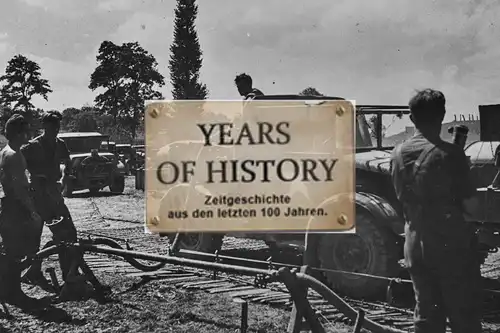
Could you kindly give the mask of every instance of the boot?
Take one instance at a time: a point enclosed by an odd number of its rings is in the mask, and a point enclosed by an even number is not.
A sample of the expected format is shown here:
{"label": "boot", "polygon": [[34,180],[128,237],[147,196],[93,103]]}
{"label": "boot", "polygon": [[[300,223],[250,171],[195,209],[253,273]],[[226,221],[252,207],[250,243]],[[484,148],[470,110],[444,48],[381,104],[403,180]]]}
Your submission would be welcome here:
{"label": "boot", "polygon": [[22,291],[21,286],[21,269],[20,264],[14,261],[11,261],[8,266],[7,271],[3,275],[3,284],[4,292],[2,293],[3,299],[6,303],[16,306],[22,309],[29,310],[42,307],[46,304],[45,300],[38,299],[29,297]]}

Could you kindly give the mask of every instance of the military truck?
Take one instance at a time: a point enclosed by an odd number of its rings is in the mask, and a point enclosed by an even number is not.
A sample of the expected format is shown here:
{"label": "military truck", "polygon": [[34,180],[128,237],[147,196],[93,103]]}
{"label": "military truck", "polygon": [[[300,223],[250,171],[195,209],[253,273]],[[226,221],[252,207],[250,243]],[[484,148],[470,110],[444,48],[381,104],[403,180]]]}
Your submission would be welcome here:
{"label": "military truck", "polygon": [[[88,189],[91,193],[95,193],[108,186],[111,192],[116,193],[123,193],[125,185],[125,166],[113,153],[100,151],[101,141],[109,142],[109,136],[96,132],[71,132],[67,133],[61,133],[57,136],[65,142],[70,153],[70,157],[72,165],[72,174],[62,183],[62,192],[64,197],[70,197],[74,191]],[[61,164],[61,172],[66,167]]]}
{"label": "military truck", "polygon": [[[413,134],[408,128],[410,124],[408,106],[378,105],[356,105],[356,194],[355,198],[356,216],[356,234],[322,234],[316,251],[321,268],[388,277],[398,277],[405,271],[400,262],[403,257],[404,231],[404,221],[402,217],[402,208],[395,195],[390,176],[390,154],[395,145]],[[384,294],[388,285],[387,281],[368,277],[324,272],[325,278],[333,289],[344,295],[357,298],[374,298]],[[224,235],[213,233],[186,233],[180,238],[179,245],[181,249],[213,253],[221,248]],[[264,240],[272,248],[295,246],[303,249],[305,238],[303,234],[291,233],[270,234],[266,233],[251,234],[245,233],[233,233],[226,236]],[[189,186],[182,186],[166,194],[162,199],[160,210],[172,208],[180,204],[180,199],[188,190],[190,195],[200,195],[199,190]],[[337,97],[284,95],[256,96],[255,100],[343,100]],[[166,154],[174,154],[177,149],[185,151],[190,144],[177,143],[175,147],[165,150]],[[491,244],[483,247],[486,252],[492,249]],[[175,234],[168,234],[171,243]],[[389,136],[391,130],[397,134]],[[390,129],[395,125],[396,129]]]}

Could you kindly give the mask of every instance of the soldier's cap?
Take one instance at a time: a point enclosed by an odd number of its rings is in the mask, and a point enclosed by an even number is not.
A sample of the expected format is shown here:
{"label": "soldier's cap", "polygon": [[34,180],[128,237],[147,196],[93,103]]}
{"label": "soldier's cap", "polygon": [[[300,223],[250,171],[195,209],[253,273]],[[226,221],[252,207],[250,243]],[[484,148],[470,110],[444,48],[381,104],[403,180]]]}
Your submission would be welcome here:
{"label": "soldier's cap", "polygon": [[62,118],[62,114],[60,112],[56,111],[47,111],[42,117],[42,122],[45,123],[57,123],[61,122]]}
{"label": "soldier's cap", "polygon": [[12,138],[15,134],[21,133],[29,127],[29,123],[28,122],[24,116],[20,114],[13,114],[7,121],[5,125],[5,137],[8,139]]}

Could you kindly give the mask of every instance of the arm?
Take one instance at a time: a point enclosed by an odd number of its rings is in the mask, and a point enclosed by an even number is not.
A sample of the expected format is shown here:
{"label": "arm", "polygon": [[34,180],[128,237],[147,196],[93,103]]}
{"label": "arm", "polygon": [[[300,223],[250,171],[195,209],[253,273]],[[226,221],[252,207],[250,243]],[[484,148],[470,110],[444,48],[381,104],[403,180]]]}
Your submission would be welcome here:
{"label": "arm", "polygon": [[464,214],[473,216],[478,207],[479,202],[476,196],[477,189],[476,189],[470,169],[468,160],[463,150],[459,149],[456,154],[453,155],[452,166],[454,182],[454,190],[464,209]]}
{"label": "arm", "polygon": [[59,140],[59,145],[61,160],[64,163],[65,167],[64,176],[67,176],[71,174],[72,168],[71,160],[69,151],[65,142],[61,140],[60,142]]}
{"label": "arm", "polygon": [[36,209],[33,201],[29,193],[29,183],[25,173],[25,169],[24,165],[23,156],[19,153],[13,153],[4,155],[4,178],[7,186],[12,190],[14,195],[25,207],[29,211],[36,214]]}

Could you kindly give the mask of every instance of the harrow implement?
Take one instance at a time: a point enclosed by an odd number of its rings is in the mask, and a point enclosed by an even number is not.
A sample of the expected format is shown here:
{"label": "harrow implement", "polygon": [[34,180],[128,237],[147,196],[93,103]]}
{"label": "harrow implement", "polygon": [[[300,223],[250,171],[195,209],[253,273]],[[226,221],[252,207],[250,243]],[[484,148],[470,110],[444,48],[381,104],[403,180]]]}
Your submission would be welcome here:
{"label": "harrow implement", "polygon": [[[171,254],[161,255],[123,249],[118,243],[113,240],[102,238],[83,239],[76,243],[68,243],[62,242],[58,243],[48,242],[42,250],[38,252],[34,259],[41,260],[59,252],[63,248],[67,251],[82,253],[103,254],[122,257],[135,268],[147,272],[158,270],[167,264],[178,265],[217,272],[221,272],[258,277],[265,283],[274,282],[282,282],[287,288],[293,302],[292,314],[289,327],[289,332],[300,332],[306,327],[313,332],[326,332],[320,322],[307,297],[308,289],[312,290],[322,297],[325,301],[335,307],[349,319],[356,323],[357,331],[361,327],[376,333],[403,333],[404,331],[380,324],[365,317],[363,312],[355,309],[324,284],[309,274],[308,266],[303,266],[300,271],[286,267],[275,269],[271,268],[263,269],[234,264],[227,264],[180,257]],[[85,275],[98,293],[104,296],[107,291],[99,282],[81,255],[79,266]],[[153,265],[143,264],[138,260],[157,262]],[[29,262],[25,261],[25,267],[29,267]]]}
{"label": "harrow implement", "polygon": [[[391,286],[398,283],[412,283],[408,280],[372,276],[376,278],[388,280],[388,305],[383,305],[383,309],[371,311],[363,301],[345,300],[318,279],[314,273],[323,269],[306,266],[300,266],[277,262],[273,262],[271,257],[266,261],[225,255],[177,249],[173,243],[166,255],[131,250],[127,242],[124,249],[116,240],[104,237],[81,238],[77,243],[60,243],[48,242],[34,259],[41,260],[57,253],[62,249],[81,253],[82,262],[78,265],[99,296],[104,296],[111,290],[101,285],[91,270],[97,269],[103,272],[117,272],[113,265],[109,263],[109,259],[100,258],[99,255],[123,258],[120,265],[126,269],[127,262],[131,267],[125,271],[140,270],[126,276],[142,277],[143,283],[155,279],[178,285],[183,288],[203,290],[212,293],[229,293],[240,296],[233,298],[242,308],[242,332],[245,332],[248,305],[247,301],[287,307],[292,306],[288,332],[301,332],[306,328],[313,332],[326,332],[319,319],[338,321],[354,325],[354,332],[358,332],[362,328],[372,332],[408,332],[400,329],[409,329],[412,325],[412,311],[390,307]],[[234,282],[234,278],[218,278],[218,272],[256,278],[253,282]],[[208,280],[197,275],[206,275],[202,270],[212,274],[212,278]],[[277,289],[268,287],[269,283],[284,286]],[[361,274],[357,273],[338,271],[339,274]],[[498,290],[486,290],[487,292],[499,294]],[[198,273],[189,272],[188,267],[195,269]],[[173,266],[187,267],[180,271]],[[57,290],[57,280],[51,276]],[[28,259],[24,267],[29,267]],[[84,261],[84,254],[88,254]]]}

